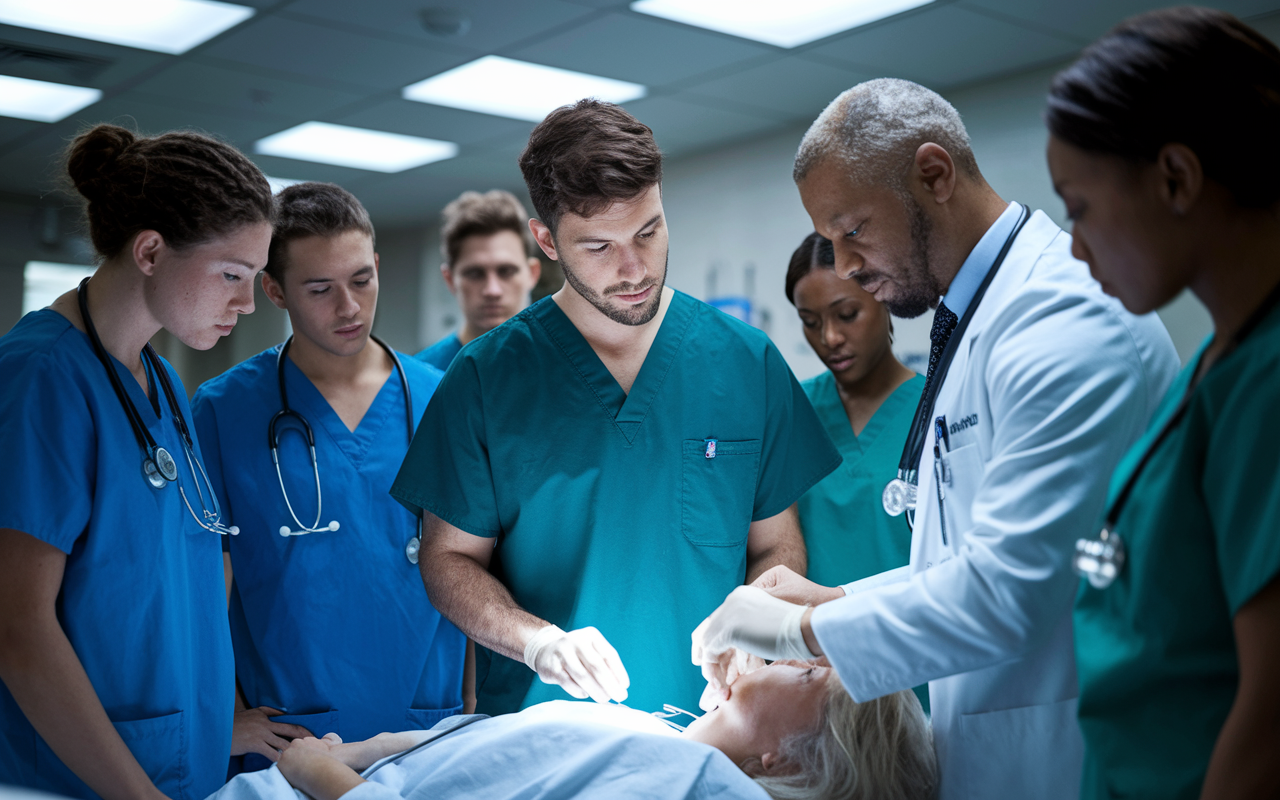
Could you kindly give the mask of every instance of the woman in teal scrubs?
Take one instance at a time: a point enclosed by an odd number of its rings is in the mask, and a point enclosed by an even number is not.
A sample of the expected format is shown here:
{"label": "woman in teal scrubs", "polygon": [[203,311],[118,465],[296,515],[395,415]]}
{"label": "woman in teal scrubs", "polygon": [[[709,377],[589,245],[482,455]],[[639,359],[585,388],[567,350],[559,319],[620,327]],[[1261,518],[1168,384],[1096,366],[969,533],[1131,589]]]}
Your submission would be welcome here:
{"label": "woman in teal scrubs", "polygon": [[1280,400],[1280,164],[1273,155],[1280,128],[1280,51],[1267,39],[1222,11],[1183,7],[1139,16],[1120,24],[1053,81],[1048,110],[1050,170],[1074,226],[1073,249],[1104,287],[1137,314],[1159,308],[1188,288],[1206,305],[1214,331],[1174,384],[1146,433],[1113,476],[1103,533],[1078,544],[1077,567],[1089,577],[1078,595],[1074,620],[1080,688],[1079,716],[1086,746],[1082,798],[1255,798],[1280,796],[1280,460],[1272,434]]}
{"label": "woman in teal scrubs", "polygon": [[[924,385],[924,378],[901,364],[891,351],[892,323],[888,310],[855,282],[837,277],[830,240],[812,232],[793,253],[786,276],[786,294],[801,319],[806,339],[828,370],[802,384],[820,419],[844,459],[843,464],[803,495],[798,504],[799,518],[808,551],[808,579],[826,586],[839,586],[909,564],[911,532],[905,517],[893,518],[884,512],[880,498],[884,485],[896,477],[899,457]],[[928,706],[927,686],[915,689],[927,712]]]}
{"label": "woman in teal scrubs", "polygon": [[0,454],[0,681],[0,781],[72,797],[203,798],[223,783],[231,742],[234,682],[221,559],[222,524],[203,469],[185,392],[174,370],[146,344],[162,328],[192,348],[207,350],[232,329],[239,314],[253,311],[253,278],[266,262],[273,214],[270,188],[259,170],[233,147],[203,136],[180,132],[142,139],[117,126],[101,125],[78,137],[69,149],[68,175],[88,202],[89,232],[101,264],[92,278],[45,309],[26,315],[0,342]]}

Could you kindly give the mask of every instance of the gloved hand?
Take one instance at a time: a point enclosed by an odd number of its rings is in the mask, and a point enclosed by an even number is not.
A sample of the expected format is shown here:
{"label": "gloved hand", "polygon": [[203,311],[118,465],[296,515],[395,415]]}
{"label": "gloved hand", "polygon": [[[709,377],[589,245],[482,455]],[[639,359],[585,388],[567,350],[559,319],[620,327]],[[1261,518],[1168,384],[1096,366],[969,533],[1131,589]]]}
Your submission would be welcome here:
{"label": "gloved hand", "polygon": [[629,678],[617,652],[595,627],[587,627],[567,632],[554,625],[548,625],[535,633],[524,646],[524,661],[544,682],[560,686],[573,696],[580,699],[588,697],[600,703],[607,703],[610,699],[620,702],[626,699]]}
{"label": "gloved hand", "polygon": [[722,605],[696,628],[692,636],[692,662],[700,666],[709,684],[719,689],[728,685],[728,675],[731,658],[723,657],[735,648],[768,660],[791,659],[809,660],[815,657],[804,641],[800,623],[808,606],[792,604],[776,598],[759,588],[751,586],[740,586],[730,593]]}
{"label": "gloved hand", "polygon": [[709,682],[700,697],[699,706],[704,712],[712,711],[728,699],[729,691],[727,687],[732,686],[738,678],[765,666],[765,661],[759,657],[734,648],[724,653],[717,659],[718,665],[714,672],[723,675],[721,686]]}

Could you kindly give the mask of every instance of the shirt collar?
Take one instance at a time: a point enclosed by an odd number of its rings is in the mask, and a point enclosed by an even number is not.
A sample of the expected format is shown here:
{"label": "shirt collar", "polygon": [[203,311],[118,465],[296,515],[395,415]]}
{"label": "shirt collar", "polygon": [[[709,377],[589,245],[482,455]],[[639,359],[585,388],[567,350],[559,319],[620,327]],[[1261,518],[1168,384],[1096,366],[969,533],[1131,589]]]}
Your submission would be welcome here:
{"label": "shirt collar", "polygon": [[1011,203],[980,239],[960,268],[942,299],[948,309],[959,317],[963,317],[987,274],[991,270],[998,255],[1009,235],[1015,228],[1022,209],[1017,203]]}

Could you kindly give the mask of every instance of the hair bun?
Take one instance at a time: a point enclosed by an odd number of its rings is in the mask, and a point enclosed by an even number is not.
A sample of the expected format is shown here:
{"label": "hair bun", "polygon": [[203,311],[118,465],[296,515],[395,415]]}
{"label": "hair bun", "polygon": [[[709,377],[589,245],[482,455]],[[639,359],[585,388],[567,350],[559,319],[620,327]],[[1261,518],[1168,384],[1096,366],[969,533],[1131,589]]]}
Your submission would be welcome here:
{"label": "hair bun", "polygon": [[67,164],[67,172],[76,188],[83,196],[92,201],[100,194],[98,190],[99,182],[108,169],[137,138],[131,131],[117,125],[99,124],[76,138],[71,146]]}

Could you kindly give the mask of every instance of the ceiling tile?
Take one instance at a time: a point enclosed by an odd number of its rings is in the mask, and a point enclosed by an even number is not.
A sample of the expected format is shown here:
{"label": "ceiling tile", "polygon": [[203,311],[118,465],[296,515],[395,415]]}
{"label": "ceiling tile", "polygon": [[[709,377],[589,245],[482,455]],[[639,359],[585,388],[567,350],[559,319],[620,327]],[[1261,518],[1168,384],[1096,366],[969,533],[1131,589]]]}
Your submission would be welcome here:
{"label": "ceiling tile", "polygon": [[504,136],[519,135],[526,137],[533,127],[533,123],[399,99],[388,99],[359,110],[324,119],[328,121],[348,125],[455,142],[464,145],[483,142]]}
{"label": "ceiling tile", "polygon": [[676,23],[646,17],[628,12],[609,14],[533,44],[504,54],[517,59],[639,83],[652,87],[679,82],[707,72],[778,52],[775,48],[704,31]]}
{"label": "ceiling tile", "polygon": [[74,134],[75,128],[60,124],[46,126],[47,132],[24,141],[0,154],[0,190],[28,196],[43,195],[61,188],[61,160],[70,136]]}
{"label": "ceiling tile", "polygon": [[48,127],[47,123],[0,116],[0,148],[7,144],[21,137],[33,135]]}
{"label": "ceiling tile", "polygon": [[250,22],[203,50],[200,54],[276,71],[282,76],[290,74],[317,80],[329,80],[344,88],[365,87],[377,90],[397,89],[465,62],[468,57],[444,46],[414,45],[342,30],[338,26],[320,25],[276,16]]}
{"label": "ceiling tile", "polygon": [[524,0],[514,3],[507,0],[469,0],[464,4],[441,3],[439,7],[459,8],[466,20],[465,31],[455,36],[440,36],[429,33],[422,23],[421,13],[428,7],[437,5],[429,0],[381,0],[375,3],[353,3],[348,0],[299,0],[288,7],[289,16],[306,15],[396,35],[417,38],[427,44],[445,44],[453,48],[466,49],[476,54],[488,54],[598,13],[588,7],[559,0]]}
{"label": "ceiling tile", "polygon": [[759,134],[783,125],[776,119],[709,107],[699,103],[674,97],[654,97],[627,104],[627,110],[652,129],[658,145],[667,158]]}
{"label": "ceiling tile", "polygon": [[63,122],[78,126],[88,126],[102,122],[110,122],[149,134],[155,134],[177,129],[192,129],[217,136],[248,152],[253,142],[279,129],[279,121],[236,117],[203,106],[196,97],[183,102],[160,99],[145,99],[135,94],[125,94],[102,101],[86,108]]}
{"label": "ceiling tile", "polygon": [[228,67],[206,62],[196,58],[178,63],[136,86],[135,91],[157,98],[187,101],[197,98],[200,104],[240,116],[264,116],[269,118],[297,120],[314,119],[361,99],[364,95],[332,86],[318,86],[311,82],[293,81],[263,75],[252,69]]}
{"label": "ceiling tile", "polygon": [[524,198],[523,183],[505,184],[471,177],[439,176],[427,179],[422,176],[403,174],[385,178],[369,188],[366,195],[356,192],[368,210],[376,226],[385,227],[401,227],[409,224],[436,225],[440,209],[463,192],[469,190],[486,190],[494,188],[504,188]]}
{"label": "ceiling tile", "polygon": [[107,90],[129,81],[156,67],[176,60],[174,56],[8,25],[0,25],[0,49],[4,50],[5,59],[0,62],[0,72],[26,78],[85,86]]}
{"label": "ceiling tile", "polygon": [[710,97],[768,109],[791,118],[813,118],[840,92],[874,76],[868,73],[818,62],[799,56],[790,56],[708,81],[693,84],[682,93],[682,97],[693,95]]}
{"label": "ceiling tile", "polygon": [[[959,5],[992,12],[1006,17],[1025,21],[1031,25],[1063,32],[1088,42],[1100,36],[1120,21],[1130,16],[1170,5],[1160,0],[1112,0],[1090,3],[1065,3],[1060,0],[964,0]],[[1200,0],[1195,4],[1223,9],[1242,17],[1270,13],[1280,9],[1280,4],[1273,0]]]}
{"label": "ceiling tile", "polygon": [[1069,56],[1079,50],[1079,43],[1067,37],[1041,33],[955,6],[932,8],[840,37],[804,51],[804,55],[831,58],[877,75],[909,79],[939,90]]}

